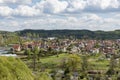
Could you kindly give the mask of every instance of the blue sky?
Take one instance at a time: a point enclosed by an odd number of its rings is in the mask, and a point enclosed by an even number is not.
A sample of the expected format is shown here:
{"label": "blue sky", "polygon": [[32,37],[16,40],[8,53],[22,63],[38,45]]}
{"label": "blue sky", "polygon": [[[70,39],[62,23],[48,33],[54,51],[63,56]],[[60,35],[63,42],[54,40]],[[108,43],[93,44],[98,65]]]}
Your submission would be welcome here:
{"label": "blue sky", "polygon": [[0,30],[13,31],[27,29],[43,29],[47,30],[60,29],[73,29],[77,30],[80,29],[97,30],[111,31],[112,30],[120,29],[120,0],[0,0]]}

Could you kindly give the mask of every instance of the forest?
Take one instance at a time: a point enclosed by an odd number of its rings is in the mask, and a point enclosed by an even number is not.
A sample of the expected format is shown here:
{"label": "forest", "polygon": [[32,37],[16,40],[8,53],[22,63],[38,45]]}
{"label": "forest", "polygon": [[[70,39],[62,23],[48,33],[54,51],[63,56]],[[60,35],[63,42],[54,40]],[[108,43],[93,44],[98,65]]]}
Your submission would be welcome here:
{"label": "forest", "polygon": [[97,31],[83,30],[25,30],[21,31],[17,31],[16,34],[17,32],[19,36],[25,36],[32,37],[30,36],[35,37],[44,37],[42,38],[50,37],[65,38],[69,38],[84,39],[98,39],[102,40],[107,39],[119,39],[120,37],[120,30],[110,31]]}
{"label": "forest", "polygon": [[33,30],[28,29],[19,31],[12,32],[4,31],[0,31],[0,34],[4,37],[9,37],[13,36],[11,37],[15,36],[13,37],[18,36],[22,37],[37,38],[42,38],[55,37],[64,39],[65,38],[72,39],[70,38],[74,39],[72,38],[77,39],[96,39],[100,40],[111,39],[119,39],[120,37],[120,30],[110,31],[97,31],[83,30]]}

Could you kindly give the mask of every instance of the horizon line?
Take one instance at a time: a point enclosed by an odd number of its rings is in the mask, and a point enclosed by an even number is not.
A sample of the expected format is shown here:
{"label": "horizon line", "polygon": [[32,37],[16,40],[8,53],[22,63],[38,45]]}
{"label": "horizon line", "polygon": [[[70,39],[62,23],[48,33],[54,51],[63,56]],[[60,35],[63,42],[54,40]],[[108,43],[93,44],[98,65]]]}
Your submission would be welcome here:
{"label": "horizon line", "polygon": [[83,29],[23,29],[21,30],[10,31],[6,30],[0,30],[0,31],[7,32],[16,32],[28,30],[37,30],[35,31],[40,30],[48,31],[52,31],[59,30],[57,31],[64,30],[62,31],[67,30],[69,30],[78,31],[76,30],[80,31],[85,30],[90,31],[94,31],[92,32],[97,31],[102,31],[106,32],[113,31],[119,31],[120,29],[110,30],[106,31],[108,30],[95,30]]}

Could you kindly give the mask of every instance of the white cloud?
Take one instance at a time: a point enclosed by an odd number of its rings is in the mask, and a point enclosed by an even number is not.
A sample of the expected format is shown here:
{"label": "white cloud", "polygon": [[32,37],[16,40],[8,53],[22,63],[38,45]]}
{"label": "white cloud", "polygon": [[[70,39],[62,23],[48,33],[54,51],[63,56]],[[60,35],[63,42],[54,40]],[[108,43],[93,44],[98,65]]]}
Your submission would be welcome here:
{"label": "white cloud", "polygon": [[32,3],[32,0],[0,0],[0,3],[5,4],[28,4]]}
{"label": "white cloud", "polygon": [[[14,7],[14,9],[4,5],[5,6],[0,6],[0,15],[3,16],[8,16],[6,15],[11,16],[9,15],[14,16],[14,15],[21,16],[25,16],[29,17],[29,16],[31,17],[32,15],[32,17],[37,15],[38,16],[42,15],[39,13],[47,14],[45,13],[49,14],[53,13],[54,14],[61,14],[63,11],[65,15],[66,11],[68,15],[70,13],[72,12],[74,13],[78,12],[80,13],[83,12],[84,14],[84,11],[88,11],[88,13],[91,9],[92,10],[94,14],[96,12],[100,11],[98,12],[109,11],[107,12],[111,11],[112,13],[112,11],[117,9],[119,12],[120,6],[120,1],[116,0],[63,0],[65,1],[61,0],[63,1],[59,0],[41,0],[41,1],[37,3],[32,6],[26,4],[26,3],[30,3],[33,1],[31,0],[0,0],[0,3],[10,3],[19,4],[19,5],[16,6],[18,7]],[[18,3],[21,3],[21,6],[20,4]],[[23,4],[25,5],[22,5]]]}
{"label": "white cloud", "polygon": [[[97,29],[104,30],[108,30],[119,29],[120,21],[120,17],[119,13],[120,7],[120,0],[41,0],[38,2],[34,4],[32,3],[31,5],[32,0],[0,0],[0,18],[2,15],[2,18],[5,17],[4,20],[0,19],[0,25],[4,27],[2,28],[1,26],[0,29],[8,30],[12,30],[24,29],[28,28],[41,29],[82,29],[99,30]],[[10,4],[15,4],[14,6],[8,5]],[[9,20],[13,17],[15,17],[10,21]],[[108,12],[109,13],[104,13],[104,11]],[[8,22],[5,20],[7,20],[10,22]],[[13,28],[12,26],[14,26],[14,29]],[[115,12],[112,11],[116,10],[115,11]],[[18,20],[13,20],[16,19]],[[25,27],[20,27],[23,26]],[[26,18],[27,16],[27,20]],[[113,13],[115,14],[112,14]],[[19,18],[20,17],[22,18]],[[5,24],[6,23],[8,24]],[[36,27],[33,27],[34,26]]]}
{"label": "white cloud", "polygon": [[82,10],[86,7],[87,3],[86,1],[82,0],[71,0],[69,3],[69,8],[67,10],[71,12],[78,10]]}
{"label": "white cloud", "polygon": [[0,25],[3,25],[1,26],[0,27],[0,30],[4,30],[11,31],[20,30],[19,26],[20,28],[20,26],[19,22],[14,20],[5,20],[7,21],[1,20],[0,23]]}
{"label": "white cloud", "polygon": [[89,14],[91,13],[87,14],[83,14],[81,18],[81,19],[86,20],[93,20],[98,21],[102,20],[102,17],[99,16],[95,14]]}
{"label": "white cloud", "polygon": [[39,9],[34,9],[36,8],[25,5],[19,5],[17,8],[13,9],[7,6],[0,6],[0,16],[4,17],[17,16],[21,16],[26,17],[24,16],[31,17],[36,16],[41,14],[39,13],[41,13]]}
{"label": "white cloud", "polygon": [[[82,29],[97,30],[107,30],[105,31],[111,30],[120,29],[120,22],[119,24],[120,20],[120,16],[119,19],[113,18],[105,18],[101,16],[91,13],[92,14],[88,13],[84,13],[86,14],[79,14],[79,16],[77,17],[73,15],[74,16],[67,15],[69,16],[58,18],[61,16],[50,16],[46,17],[45,15],[41,18],[42,17],[38,18],[29,18],[21,21],[17,20],[9,21],[6,25],[4,21],[4,25],[3,23],[2,25],[3,20],[1,23],[0,21],[0,25],[6,26],[3,28],[7,30],[12,30],[27,29],[48,29],[46,30],[53,29]],[[8,27],[11,29],[6,29],[5,27],[9,28]],[[11,28],[15,27],[14,28],[14,29]]]}
{"label": "white cloud", "polygon": [[0,0],[0,3],[3,3],[3,0]]}
{"label": "white cloud", "polygon": [[40,3],[37,3],[35,7],[37,8],[37,7],[43,10],[43,12],[48,13],[59,13],[65,11],[66,7],[67,9],[68,3],[66,1],[52,0],[43,0],[45,1],[41,1]]}
{"label": "white cloud", "polygon": [[0,16],[11,16],[13,13],[12,14],[13,10],[13,9],[6,6],[0,6]]}
{"label": "white cloud", "polygon": [[87,2],[88,8],[90,6],[94,8],[99,8],[105,10],[103,9],[114,8],[118,8],[120,4],[120,2],[117,0],[87,0]]}
{"label": "white cloud", "polygon": [[14,11],[15,11],[14,14],[14,15],[23,16],[36,16],[40,14],[40,11],[39,10],[32,7],[27,6],[23,5],[21,5],[17,7]]}
{"label": "white cloud", "polygon": [[63,1],[59,0],[43,0],[41,1],[35,5],[35,7],[40,9],[41,10],[46,13],[55,13],[66,12],[67,10],[68,14],[70,12],[82,12],[83,10],[86,11],[93,10],[95,13],[96,9],[98,11],[106,10],[104,11],[111,11],[115,9],[119,9],[120,7],[120,1],[116,0],[63,0],[65,1],[61,0]]}
{"label": "white cloud", "polygon": [[78,21],[79,20],[75,17],[68,17],[68,21],[73,23]]}

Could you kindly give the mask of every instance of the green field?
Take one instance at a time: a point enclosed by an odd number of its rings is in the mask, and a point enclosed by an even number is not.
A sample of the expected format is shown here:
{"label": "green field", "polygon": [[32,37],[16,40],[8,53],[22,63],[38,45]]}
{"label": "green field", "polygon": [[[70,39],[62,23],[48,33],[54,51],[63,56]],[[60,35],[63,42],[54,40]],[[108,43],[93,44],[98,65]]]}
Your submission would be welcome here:
{"label": "green field", "polygon": [[[102,60],[98,60],[100,59],[98,58],[102,56],[100,55],[96,57],[92,56],[89,56],[88,58],[88,62],[91,68],[91,69],[96,70],[107,70],[108,69],[110,60],[106,59]],[[54,67],[55,66],[60,65],[62,60],[66,58],[69,58],[67,57],[71,54],[69,54],[63,53],[65,54],[60,54],[58,58],[56,55],[54,56],[45,57],[40,59],[40,62],[44,65],[48,65],[48,67],[49,69]],[[77,55],[80,56],[81,59],[82,55],[81,55]],[[52,66],[52,67],[51,68],[51,66]]]}

